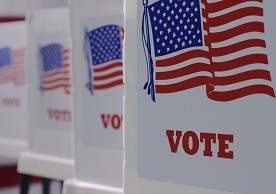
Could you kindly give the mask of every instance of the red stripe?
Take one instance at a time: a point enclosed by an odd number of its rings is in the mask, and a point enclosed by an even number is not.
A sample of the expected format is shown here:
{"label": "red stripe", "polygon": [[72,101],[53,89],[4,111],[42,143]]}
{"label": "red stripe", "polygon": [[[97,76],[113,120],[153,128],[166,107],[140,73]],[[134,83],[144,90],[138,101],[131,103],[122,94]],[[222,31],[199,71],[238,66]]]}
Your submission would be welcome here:
{"label": "red stripe", "polygon": [[270,72],[265,70],[252,70],[250,71],[244,72],[234,75],[221,77],[217,77],[213,78],[212,82],[214,85],[218,85],[222,86],[223,85],[227,85],[236,83],[248,80],[257,79],[262,79],[266,80],[271,81],[271,79]]}
{"label": "red stripe", "polygon": [[[210,3],[208,6],[208,12],[211,13],[217,12],[222,10],[225,9],[229,8],[242,3],[249,2],[263,2],[263,0],[224,0],[222,1],[217,2],[213,3]],[[203,0],[205,1],[207,0]]]}
{"label": "red stripe", "polygon": [[57,82],[60,81],[69,81],[70,80],[69,77],[64,77],[66,78],[59,78],[48,81],[43,81],[44,84]]}
{"label": "red stripe", "polygon": [[178,55],[173,57],[161,60],[157,60],[156,63],[156,67],[162,67],[171,66],[188,60],[199,57],[204,57],[208,58],[208,52],[203,50],[192,50]]}
{"label": "red stripe", "polygon": [[119,80],[117,80],[107,84],[97,85],[95,83],[94,88],[96,90],[100,90],[110,88],[121,85],[123,85],[123,80],[121,79]]}
{"label": "red stripe", "polygon": [[251,54],[253,55],[249,55],[245,56],[235,59],[224,62],[214,62],[212,63],[212,67],[214,71],[225,71],[230,70],[248,65],[255,64],[268,64],[268,60],[267,55],[263,54]]}
{"label": "red stripe", "polygon": [[118,67],[122,67],[123,65],[123,63],[121,62],[115,62],[117,63],[113,63],[104,67],[96,68],[95,66],[94,71],[95,72],[101,72],[106,71],[113,68]]}
{"label": "red stripe", "polygon": [[94,76],[94,81],[99,81],[108,79],[118,76],[122,76],[123,75],[123,71],[119,70],[121,71],[117,71],[103,76]]}
{"label": "red stripe", "polygon": [[210,27],[214,27],[226,24],[227,23],[234,21],[247,16],[263,16],[263,9],[258,7],[247,7],[245,8],[244,8],[237,10],[231,12],[214,18],[209,18],[208,20],[208,24]]}
{"label": "red stripe", "polygon": [[55,75],[62,74],[69,74],[69,71],[65,71],[59,70],[56,72],[50,73],[46,73],[45,72],[44,77],[51,77]]}
{"label": "red stripe", "polygon": [[211,78],[206,76],[197,76],[199,77],[192,78],[178,83],[166,85],[156,85],[156,93],[172,93],[181,91],[189,89],[200,86],[204,85],[210,82],[211,80]]}
{"label": "red stripe", "polygon": [[220,32],[214,33],[210,33],[208,39],[209,37],[212,42],[212,43],[224,41],[237,36],[243,34],[251,32],[260,32],[264,33],[264,26],[263,22],[248,22],[250,23],[243,24],[228,30]]}
{"label": "red stripe", "polygon": [[265,85],[251,85],[253,86],[249,86],[235,90],[222,92],[215,92],[217,91],[210,92],[206,92],[208,93],[208,97],[213,100],[218,101],[224,102],[229,101],[235,100],[240,98],[254,94],[265,94],[275,98],[275,96],[274,89],[269,86]]}
{"label": "red stripe", "polygon": [[66,87],[71,87],[71,85],[69,84],[58,84],[60,85],[56,85],[51,87],[43,87],[43,90],[48,90],[46,91],[51,90],[58,88],[63,87],[65,88]]}
{"label": "red stripe", "polygon": [[171,79],[188,75],[193,73],[205,71],[205,72],[209,72],[210,68],[210,66],[203,63],[196,63],[191,65],[170,71],[162,72],[156,72],[156,80],[162,80]]}
{"label": "red stripe", "polygon": [[247,40],[236,43],[228,46],[216,48],[211,48],[210,51],[211,52],[213,57],[221,56],[229,54],[242,50],[249,48],[255,47],[259,47],[266,48],[266,44],[264,40],[256,39],[249,39],[251,40]]}

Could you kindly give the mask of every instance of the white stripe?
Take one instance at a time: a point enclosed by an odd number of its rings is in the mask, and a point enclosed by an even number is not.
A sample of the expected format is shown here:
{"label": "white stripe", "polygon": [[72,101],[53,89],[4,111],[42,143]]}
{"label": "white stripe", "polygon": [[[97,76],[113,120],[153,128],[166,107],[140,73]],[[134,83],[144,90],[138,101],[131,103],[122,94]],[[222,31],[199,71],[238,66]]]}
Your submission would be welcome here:
{"label": "white stripe", "polygon": [[70,81],[59,80],[61,81],[57,81],[52,83],[43,84],[43,88],[47,88],[45,89],[49,88],[54,87],[58,85],[64,85],[62,84],[70,85]]}
{"label": "white stripe", "polygon": [[[117,71],[122,71],[123,69],[123,67],[121,66],[117,67],[114,67],[108,70],[100,72],[94,72],[94,75],[99,76],[104,76]],[[93,76],[93,73],[92,74]]]}
{"label": "white stripe", "polygon": [[264,85],[269,86],[273,88],[273,85],[271,81],[269,81],[262,79],[250,79],[252,80],[248,80],[241,82],[239,82],[234,84],[223,86],[215,86],[215,90],[214,91],[220,92],[229,91],[242,88],[249,86],[258,85]]}
{"label": "white stripe", "polygon": [[186,53],[190,51],[197,50],[209,51],[209,48],[206,46],[199,46],[197,47],[185,48],[184,50],[185,52],[183,53],[183,49],[169,54],[161,56],[156,57],[156,60],[162,60],[170,58],[178,55]]}
{"label": "white stripe", "polygon": [[114,61],[104,63],[102,64],[93,66],[94,70],[95,69],[103,68],[111,64],[116,63],[122,63],[122,60],[112,60]]}
{"label": "white stripe", "polygon": [[236,52],[226,55],[218,57],[212,57],[214,63],[215,62],[222,62],[229,61],[235,59],[252,54],[266,54],[265,49],[266,48],[258,47],[252,47]]}
{"label": "white stripe", "polygon": [[230,7],[223,10],[218,11],[218,12],[211,13],[207,14],[209,15],[209,18],[213,18],[224,15],[231,12],[238,10],[242,8],[249,7],[262,7],[262,3],[258,2],[254,2],[253,1],[249,2],[246,2]]}
{"label": "white stripe", "polygon": [[200,57],[196,57],[198,58],[194,58],[181,63],[176,64],[171,66],[161,67],[155,67],[156,72],[164,72],[180,69],[180,68],[188,66],[192,64],[199,63],[203,63],[209,66],[210,64],[210,60],[206,58]]}
{"label": "white stripe", "polygon": [[241,25],[252,22],[263,22],[263,18],[260,16],[248,16],[241,18],[228,23],[223,25],[214,27],[210,27],[210,33],[214,33],[226,31],[230,29],[232,29]]}
{"label": "white stripe", "polygon": [[99,81],[95,81],[94,80],[93,85],[102,85],[110,83],[116,81],[123,79],[123,76],[115,76],[115,77],[103,80]]}
{"label": "white stripe", "polygon": [[227,40],[215,43],[212,43],[211,46],[213,48],[218,48],[225,47],[227,45],[232,45],[240,42],[246,40],[255,39],[259,39],[264,40],[265,36],[264,37],[264,33],[258,32],[248,32],[250,33],[243,34],[232,38]]}
{"label": "white stripe", "polygon": [[168,85],[178,83],[189,79],[194,78],[201,76],[213,77],[212,76],[212,74],[208,72],[204,71],[200,72],[199,72],[191,74],[184,76],[178,77],[178,78],[163,80],[156,80],[155,83],[157,85]]}
{"label": "white stripe", "polygon": [[269,71],[270,70],[269,65],[259,64],[251,64],[249,65],[248,65],[237,68],[226,71],[220,71],[222,72],[217,71],[215,72],[215,76],[218,77],[223,77],[233,75],[239,74],[240,73],[249,71],[254,70],[265,70]]}

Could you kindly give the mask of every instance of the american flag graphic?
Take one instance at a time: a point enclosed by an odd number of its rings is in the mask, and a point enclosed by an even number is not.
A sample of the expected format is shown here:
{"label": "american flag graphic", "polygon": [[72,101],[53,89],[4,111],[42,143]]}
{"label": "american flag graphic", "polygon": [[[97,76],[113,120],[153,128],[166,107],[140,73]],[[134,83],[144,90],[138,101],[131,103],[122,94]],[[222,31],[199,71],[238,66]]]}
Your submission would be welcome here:
{"label": "american flag graphic", "polygon": [[65,94],[70,94],[71,92],[70,74],[69,59],[69,49],[64,48],[62,45],[55,43],[56,44],[51,44],[40,48],[40,51],[42,63],[41,89],[44,91],[49,91],[54,90],[60,88],[64,89]]}
{"label": "american flag graphic", "polygon": [[3,48],[0,48],[0,84],[3,84],[8,82],[12,82],[17,86],[21,86],[25,84],[26,83],[25,70],[25,48],[17,49],[12,50],[11,48],[7,47]]}
{"label": "american flag graphic", "polygon": [[87,60],[89,76],[89,81],[86,86],[92,95],[94,90],[103,90],[115,87],[123,84],[123,75],[122,50],[123,30],[124,29],[117,25],[107,25],[91,31],[86,31],[84,49]]}
{"label": "american flag graphic", "polygon": [[148,75],[148,79],[144,87],[154,102],[156,93],[171,93],[178,92],[205,85],[207,97],[213,100],[222,102],[234,100],[253,94],[265,94],[275,98],[275,95],[268,66],[268,58],[265,51],[266,45],[264,37],[264,29],[262,0],[161,0],[149,5],[144,4],[144,8],[142,30],[142,37],[147,64]]}

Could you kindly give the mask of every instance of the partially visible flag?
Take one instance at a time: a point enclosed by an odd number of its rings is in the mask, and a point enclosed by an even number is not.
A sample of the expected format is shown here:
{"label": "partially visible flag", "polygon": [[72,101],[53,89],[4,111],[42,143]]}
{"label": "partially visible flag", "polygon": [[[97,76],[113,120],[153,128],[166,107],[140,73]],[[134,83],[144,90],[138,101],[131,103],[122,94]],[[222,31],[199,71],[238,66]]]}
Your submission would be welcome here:
{"label": "partially visible flag", "polygon": [[63,88],[66,94],[70,94],[71,92],[70,74],[69,59],[69,49],[65,49],[62,45],[55,43],[42,47],[40,50],[41,57],[42,61],[42,68],[41,85],[41,89],[44,91],[48,91],[53,90],[59,88]]}
{"label": "partially visible flag", "polygon": [[25,48],[24,48],[13,50],[10,48],[6,47],[4,48],[0,48],[0,84],[3,84],[12,81],[16,86],[20,86],[25,84],[26,83],[25,70]]}
{"label": "partially visible flag", "polygon": [[94,90],[102,90],[107,89],[118,86],[123,84],[123,74],[122,51],[123,30],[120,26],[114,25],[107,25],[91,31],[86,31],[84,47],[85,54],[87,59],[89,76],[89,81],[86,86],[92,95]]}
{"label": "partially visible flag", "polygon": [[268,69],[268,60],[265,51],[266,45],[264,37],[264,30],[262,0],[238,0],[224,1],[194,0],[190,1],[184,0],[160,0],[150,5],[146,5],[143,17],[142,32],[142,36],[146,57],[148,73],[148,79],[144,87],[151,96],[153,101],[155,101],[155,93],[174,93],[205,85],[207,95],[210,99],[218,101],[231,101],[248,95],[257,94],[264,94],[275,97],[274,89],[272,85],[270,73]]}

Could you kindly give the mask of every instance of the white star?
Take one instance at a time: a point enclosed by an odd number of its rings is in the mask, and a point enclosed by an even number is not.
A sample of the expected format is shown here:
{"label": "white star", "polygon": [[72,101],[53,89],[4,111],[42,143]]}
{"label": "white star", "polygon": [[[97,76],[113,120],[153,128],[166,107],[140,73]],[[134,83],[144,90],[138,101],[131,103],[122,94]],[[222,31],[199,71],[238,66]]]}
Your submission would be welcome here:
{"label": "white star", "polygon": [[184,42],[181,43],[183,48],[185,46],[185,42]]}
{"label": "white star", "polygon": [[192,23],[191,28],[192,29],[194,29],[194,25]]}
{"label": "white star", "polygon": [[177,2],[176,4],[175,2],[174,7],[177,8],[178,4],[177,6]]}
{"label": "white star", "polygon": [[178,32],[180,28],[180,27],[178,25],[176,28]]}
{"label": "white star", "polygon": [[158,50],[158,54],[159,53],[162,51]]}
{"label": "white star", "polygon": [[187,25],[184,25],[184,29],[187,30],[188,26],[187,28]]}
{"label": "white star", "polygon": [[184,13],[183,16],[184,19],[186,17],[186,13]]}
{"label": "white star", "polygon": [[184,40],[187,40],[187,36],[183,37],[186,39]]}
{"label": "white star", "polygon": [[181,19],[179,23],[182,24],[183,24],[183,20]]}
{"label": "white star", "polygon": [[166,15],[166,13],[163,13],[163,17],[167,16]]}
{"label": "white star", "polygon": [[170,50],[169,46],[168,48],[167,46],[167,52],[171,51]]}
{"label": "white star", "polygon": [[158,42],[161,40],[158,38],[155,40]]}
{"label": "white star", "polygon": [[171,31],[171,29],[169,28],[167,30],[169,34]]}
{"label": "white star", "polygon": [[189,12],[190,8],[188,6],[186,9],[186,12]]}
{"label": "white star", "polygon": [[189,44],[192,44],[192,40],[189,40]]}
{"label": "white star", "polygon": [[160,25],[162,23],[162,19],[160,19],[159,21]]}
{"label": "white star", "polygon": [[167,10],[171,9],[170,8],[167,4],[166,9]]}
{"label": "white star", "polygon": [[169,44],[173,44],[173,40],[168,41],[171,43]]}
{"label": "white star", "polygon": [[180,42],[181,40],[181,38],[178,38],[177,41]]}
{"label": "white star", "polygon": [[190,6],[194,6],[194,2],[189,3],[192,5]]}
{"label": "white star", "polygon": [[196,37],[196,35],[193,35],[193,39],[197,38]]}
{"label": "white star", "polygon": [[162,45],[163,48],[165,46],[165,42],[163,42]]}
{"label": "white star", "polygon": [[190,19],[187,19],[187,23],[190,23]]}
{"label": "white star", "polygon": [[173,0],[168,1],[171,3],[172,3]]}
{"label": "white star", "polygon": [[177,14],[175,17],[176,21],[179,17]]}
{"label": "white star", "polygon": [[182,8],[180,8],[179,11],[179,13],[182,13]]}
{"label": "white star", "polygon": [[197,12],[198,10],[197,6],[194,10]]}
{"label": "white star", "polygon": [[175,24],[174,20],[173,22],[172,20],[171,25],[174,26]]}
{"label": "white star", "polygon": [[154,7],[152,7],[151,10],[154,11]]}
{"label": "white star", "polygon": [[167,20],[170,21],[171,17],[169,16],[168,15]]}
{"label": "white star", "polygon": [[164,2],[162,2],[161,4],[162,8],[164,6]]}
{"label": "white star", "polygon": [[196,21],[194,22],[198,22],[198,19],[197,18],[193,19]]}
{"label": "white star", "polygon": [[165,23],[163,25],[165,29],[167,27],[167,23]]}
{"label": "white star", "polygon": [[168,38],[168,36],[163,37],[165,38],[166,41]]}
{"label": "white star", "polygon": [[173,37],[177,36],[176,35],[176,33],[173,33]]}
{"label": "white star", "polygon": [[202,42],[201,41],[201,39],[198,39],[198,43]]}
{"label": "white star", "polygon": [[179,48],[178,47],[177,43],[175,46],[175,49]]}
{"label": "white star", "polygon": [[160,14],[160,10],[158,8],[157,13]]}
{"label": "white star", "polygon": [[172,16],[174,14],[174,10],[172,10],[171,12]]}
{"label": "white star", "polygon": [[160,35],[164,34],[163,33],[163,31],[160,31]]}
{"label": "white star", "polygon": [[184,33],[183,32],[179,33],[181,34],[182,37]]}
{"label": "white star", "polygon": [[200,30],[197,30],[197,34],[201,33],[200,32]]}
{"label": "white star", "polygon": [[186,5],[186,1],[185,0],[182,4],[184,7]]}
{"label": "white star", "polygon": [[153,28],[156,30],[159,28],[156,26]]}
{"label": "white star", "polygon": [[189,29],[188,34],[191,34],[191,31]]}

